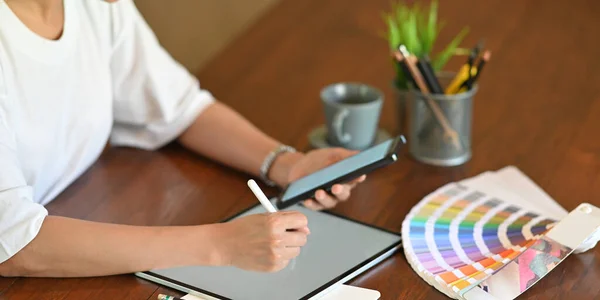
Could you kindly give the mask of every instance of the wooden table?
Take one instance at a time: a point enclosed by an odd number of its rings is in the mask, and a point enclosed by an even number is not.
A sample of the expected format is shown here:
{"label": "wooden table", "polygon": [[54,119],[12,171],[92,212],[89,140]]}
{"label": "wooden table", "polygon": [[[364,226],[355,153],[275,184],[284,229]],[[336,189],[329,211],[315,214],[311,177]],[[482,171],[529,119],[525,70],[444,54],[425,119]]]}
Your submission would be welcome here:
{"label": "wooden table", "polygon": [[[600,2],[596,1],[481,1],[456,0],[451,2],[442,1],[440,16],[449,20],[440,37],[440,43],[445,44],[465,24],[472,28],[464,45],[472,46],[483,36],[493,55],[480,81],[481,87],[476,97],[473,127],[473,159],[463,166],[451,168],[434,167],[415,162],[408,155],[397,164],[374,174],[354,193],[351,201],[337,207],[335,212],[398,232],[405,214],[425,195],[443,184],[509,165],[517,165],[569,211],[584,201],[600,206],[600,63],[599,54]],[[380,17],[381,9],[388,9],[388,0],[305,0],[301,1],[283,1],[210,63],[199,75],[202,85],[243,114],[265,131],[284,142],[302,149],[308,149],[307,133],[325,121],[318,94],[323,86],[336,81],[361,81],[380,87],[386,95],[381,127],[394,134],[398,133],[393,90],[390,85],[393,74],[386,43],[378,34],[385,29]],[[173,145],[154,153],[130,149],[109,149],[90,170],[48,207],[52,214],[108,222],[143,225],[186,225],[216,222],[232,215],[256,201],[245,185],[247,176],[193,155]],[[159,292],[176,293],[130,275],[77,279],[24,279],[0,278],[0,299],[155,299]],[[584,254],[571,256],[525,294],[523,299],[588,299],[600,297],[600,252],[599,247]],[[446,299],[414,273],[401,252],[350,282],[354,285],[379,290],[385,299]],[[447,67],[455,71],[464,59],[455,59]]]}

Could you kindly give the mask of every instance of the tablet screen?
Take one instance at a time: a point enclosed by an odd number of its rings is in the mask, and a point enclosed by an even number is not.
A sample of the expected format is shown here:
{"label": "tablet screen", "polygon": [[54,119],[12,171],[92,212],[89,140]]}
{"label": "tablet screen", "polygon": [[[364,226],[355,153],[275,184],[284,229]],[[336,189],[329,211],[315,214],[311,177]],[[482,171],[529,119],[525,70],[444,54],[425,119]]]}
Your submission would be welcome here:
{"label": "tablet screen", "polygon": [[[199,292],[208,294],[218,298],[255,300],[306,299],[339,280],[349,274],[363,264],[369,262],[388,250],[400,244],[401,239],[399,234],[389,232],[326,213],[312,211],[297,205],[285,210],[299,210],[307,216],[311,233],[308,237],[307,243],[294,263],[290,263],[285,269],[275,273],[264,273],[241,270],[233,267],[184,267],[159,270],[154,270],[148,274],[154,273],[163,279]],[[259,204],[241,215],[245,215],[266,212]],[[181,246],[186,247],[184,242]]]}

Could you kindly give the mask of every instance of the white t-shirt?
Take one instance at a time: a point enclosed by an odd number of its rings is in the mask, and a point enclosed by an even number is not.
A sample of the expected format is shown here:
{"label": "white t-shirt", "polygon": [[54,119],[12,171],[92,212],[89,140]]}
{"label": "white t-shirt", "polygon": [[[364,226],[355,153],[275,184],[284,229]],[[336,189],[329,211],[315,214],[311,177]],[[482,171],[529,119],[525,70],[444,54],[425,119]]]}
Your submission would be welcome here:
{"label": "white t-shirt", "polygon": [[26,27],[11,10],[4,1],[0,0],[0,264],[22,249],[36,236],[47,213],[44,206],[54,198],[87,169],[100,155],[107,143],[146,149],[155,149],[173,140],[192,123],[202,110],[215,101],[209,92],[200,88],[198,81],[163,49],[131,0],[123,0],[112,4],[97,0],[65,0],[65,21],[63,35],[55,41],[42,38]]}

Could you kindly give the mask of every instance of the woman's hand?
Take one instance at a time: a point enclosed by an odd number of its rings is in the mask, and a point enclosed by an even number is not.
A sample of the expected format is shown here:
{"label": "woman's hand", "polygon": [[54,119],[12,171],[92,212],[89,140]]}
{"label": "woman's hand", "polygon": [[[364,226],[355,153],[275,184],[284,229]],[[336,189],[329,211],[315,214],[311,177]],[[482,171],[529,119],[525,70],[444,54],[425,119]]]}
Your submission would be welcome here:
{"label": "woman's hand", "polygon": [[[326,148],[324,149],[319,149],[308,152],[291,166],[288,176],[288,182],[291,182],[302,177],[310,174],[334,163],[344,159],[359,152],[353,151],[342,148]],[[312,199],[304,201],[304,205],[309,208],[315,210],[319,210],[333,208],[341,201],[345,201],[350,197],[351,191],[358,183],[362,182],[366,179],[366,175],[363,175],[358,178],[348,183],[342,184],[336,184],[331,188],[331,195],[323,190],[318,190],[315,194],[316,201]]]}
{"label": "woman's hand", "polygon": [[303,214],[293,211],[284,211],[268,214],[256,214],[243,217],[223,224],[219,231],[220,255],[224,258],[224,265],[230,265],[247,270],[267,272],[276,272],[286,267],[290,260],[299,255],[301,247],[305,245],[309,231],[307,224],[307,219]]}

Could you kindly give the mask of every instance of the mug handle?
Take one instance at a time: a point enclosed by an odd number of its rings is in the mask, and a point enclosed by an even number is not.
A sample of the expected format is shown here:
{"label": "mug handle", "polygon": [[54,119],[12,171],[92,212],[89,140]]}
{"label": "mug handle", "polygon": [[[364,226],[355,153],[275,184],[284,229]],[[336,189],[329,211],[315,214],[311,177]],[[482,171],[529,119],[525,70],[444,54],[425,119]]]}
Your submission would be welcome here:
{"label": "mug handle", "polygon": [[349,143],[352,138],[350,134],[348,133],[343,133],[343,126],[344,120],[348,117],[349,113],[348,109],[343,108],[342,109],[338,111],[335,115],[333,119],[333,126],[334,132],[339,142],[344,143]]}

